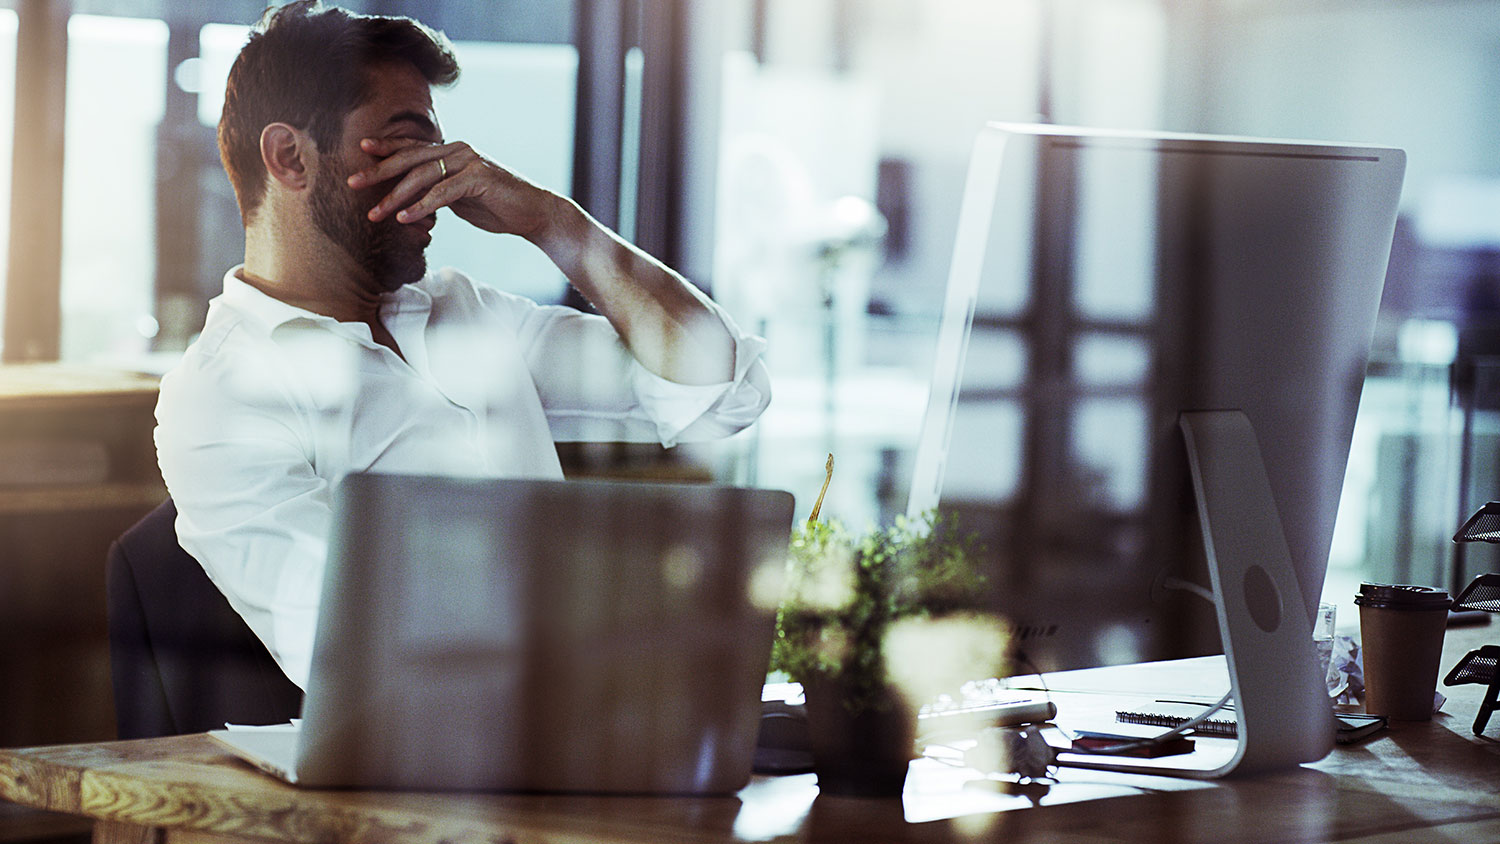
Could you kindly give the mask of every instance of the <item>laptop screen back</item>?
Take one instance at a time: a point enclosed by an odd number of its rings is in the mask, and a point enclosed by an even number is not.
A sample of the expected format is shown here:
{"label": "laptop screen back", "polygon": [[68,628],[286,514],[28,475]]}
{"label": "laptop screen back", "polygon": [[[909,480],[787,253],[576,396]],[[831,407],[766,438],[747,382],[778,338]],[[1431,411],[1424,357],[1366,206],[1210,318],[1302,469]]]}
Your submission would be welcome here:
{"label": "laptop screen back", "polygon": [[785,492],[690,485],[591,481],[480,480],[384,475],[349,476],[341,487],[302,732],[297,777],[306,784],[363,787],[643,793],[721,793],[735,791],[748,779],[791,522],[792,498]]}

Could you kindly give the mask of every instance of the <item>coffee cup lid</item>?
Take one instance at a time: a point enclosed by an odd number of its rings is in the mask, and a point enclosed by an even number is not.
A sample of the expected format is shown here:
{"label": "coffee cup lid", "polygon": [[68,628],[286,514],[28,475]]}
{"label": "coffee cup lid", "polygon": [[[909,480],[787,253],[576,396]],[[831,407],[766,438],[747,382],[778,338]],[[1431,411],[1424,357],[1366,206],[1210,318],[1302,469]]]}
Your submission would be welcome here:
{"label": "coffee cup lid", "polygon": [[1433,587],[1416,585],[1363,583],[1355,600],[1356,605],[1367,607],[1406,610],[1423,610],[1448,609],[1451,604],[1449,596],[1445,590]]}

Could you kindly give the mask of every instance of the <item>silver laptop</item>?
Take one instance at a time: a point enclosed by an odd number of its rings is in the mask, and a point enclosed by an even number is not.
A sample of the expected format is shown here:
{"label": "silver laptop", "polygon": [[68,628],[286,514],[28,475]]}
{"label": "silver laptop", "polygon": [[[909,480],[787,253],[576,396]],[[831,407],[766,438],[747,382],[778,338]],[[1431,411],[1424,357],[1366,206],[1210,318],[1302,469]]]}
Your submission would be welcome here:
{"label": "silver laptop", "polygon": [[786,492],[699,485],[586,481],[477,480],[371,474],[348,477],[336,495],[335,526],[303,719],[295,727],[214,731],[213,735],[256,764],[301,785],[334,787],[705,794],[734,792],[749,778],[794,502]]}

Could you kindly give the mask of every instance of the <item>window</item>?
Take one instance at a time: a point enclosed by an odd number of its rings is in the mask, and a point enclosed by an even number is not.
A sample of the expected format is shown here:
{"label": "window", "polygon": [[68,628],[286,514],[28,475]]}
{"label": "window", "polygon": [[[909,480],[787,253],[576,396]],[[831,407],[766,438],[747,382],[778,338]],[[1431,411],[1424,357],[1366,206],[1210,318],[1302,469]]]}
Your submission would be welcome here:
{"label": "window", "polygon": [[153,309],[153,283],[156,267],[157,130],[164,115],[168,27],[160,20],[74,15],[68,23],[63,194],[63,240],[61,282],[61,357],[71,360],[130,357],[145,352],[158,331]]}
{"label": "window", "polygon": [[[0,9],[0,196],[9,197],[11,193],[15,105],[17,38],[18,21],[15,12],[9,9]],[[0,203],[0,303],[5,302],[6,272],[9,256],[11,202]],[[4,321],[0,320],[0,347],[4,346]]]}
{"label": "window", "polygon": [[[66,48],[66,61],[37,63],[33,68],[57,99],[63,127],[61,184],[43,184],[41,212],[60,210],[61,226],[49,245],[25,240],[28,264],[53,270],[27,273],[28,289],[4,296],[9,237],[0,237],[0,301],[6,302],[10,324],[24,326],[4,348],[6,360],[60,358],[162,370],[201,326],[208,299],[220,292],[222,274],[243,257],[243,235],[232,190],[218,160],[215,133],[225,77],[261,5],[233,0],[164,6],[143,0],[80,0],[67,18],[38,14],[34,19],[0,8],[0,188],[10,194],[18,31],[25,26],[28,41],[45,40],[49,27]],[[447,0],[419,4],[350,0],[340,4],[356,12],[414,14],[453,39],[465,72],[457,88],[436,95],[445,130],[548,187],[573,193],[577,101],[582,68],[575,36],[576,0],[535,4],[521,0],[496,0],[484,4]],[[566,286],[547,260],[524,242],[478,244],[461,223],[438,228],[431,264],[464,266],[480,280],[544,300],[558,300]],[[627,3],[593,2],[590,12],[622,26]],[[31,146],[47,148],[46,128],[31,134]],[[8,230],[9,202],[0,207],[0,234]]]}

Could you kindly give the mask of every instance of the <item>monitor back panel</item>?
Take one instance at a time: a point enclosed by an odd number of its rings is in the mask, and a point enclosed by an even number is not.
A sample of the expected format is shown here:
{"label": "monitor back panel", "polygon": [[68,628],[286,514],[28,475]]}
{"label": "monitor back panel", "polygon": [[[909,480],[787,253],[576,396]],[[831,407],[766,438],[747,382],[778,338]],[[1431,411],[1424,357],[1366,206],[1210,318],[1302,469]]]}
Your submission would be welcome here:
{"label": "monitor back panel", "polygon": [[1205,584],[1208,578],[1179,417],[1187,411],[1242,410],[1254,428],[1308,619],[1319,601],[1402,185],[1405,159],[1400,150],[1367,146],[991,123],[977,140],[954,249],[927,413],[913,466],[909,513],[940,505],[979,536],[988,553],[995,608],[1015,624],[1022,652],[1042,671],[1222,653],[1214,609],[1186,592],[1161,588],[1168,576]]}

